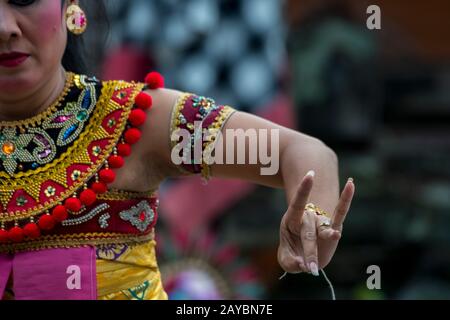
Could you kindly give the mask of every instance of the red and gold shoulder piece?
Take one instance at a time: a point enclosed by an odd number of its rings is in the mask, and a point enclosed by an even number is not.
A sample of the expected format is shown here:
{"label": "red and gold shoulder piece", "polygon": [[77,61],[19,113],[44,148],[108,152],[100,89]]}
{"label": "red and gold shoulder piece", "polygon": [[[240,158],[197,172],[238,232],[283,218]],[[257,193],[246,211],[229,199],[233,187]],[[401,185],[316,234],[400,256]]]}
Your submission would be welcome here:
{"label": "red and gold shoulder piece", "polygon": [[[208,141],[201,141],[202,145],[203,155],[205,155],[205,150],[213,148],[217,133],[221,131],[229,118],[237,111],[233,108],[226,105],[220,105],[210,98],[190,93],[183,93],[179,98],[173,109],[171,120],[171,133],[170,135],[172,148],[175,148],[177,144],[182,143],[183,136],[180,136],[180,140],[176,141],[172,140],[173,134],[180,130],[185,130],[191,137],[191,141],[185,146],[184,155],[190,155],[190,159],[184,159],[184,164],[179,168],[186,174],[201,174],[207,181],[210,177],[210,168],[205,161],[205,157],[202,155],[202,161],[197,161],[191,158],[196,154],[195,147],[199,139],[205,137],[205,133],[209,134]],[[199,128],[202,134],[198,136]]]}
{"label": "red and gold shoulder piece", "polygon": [[131,154],[132,148],[141,138],[139,127],[145,123],[147,116],[146,111],[152,107],[152,97],[142,91],[147,88],[155,89],[162,86],[163,80],[159,74],[153,73],[146,77],[146,84],[117,81],[100,82],[85,76],[75,75],[72,78],[74,84],[64,101],[59,103],[58,108],[39,122],[31,126],[5,126],[0,133],[0,207],[0,243],[11,242],[21,242],[25,239],[32,239],[40,237],[42,231],[49,231],[86,206],[90,206],[96,202],[97,196],[106,192],[115,179],[114,169],[122,168],[126,157]]}

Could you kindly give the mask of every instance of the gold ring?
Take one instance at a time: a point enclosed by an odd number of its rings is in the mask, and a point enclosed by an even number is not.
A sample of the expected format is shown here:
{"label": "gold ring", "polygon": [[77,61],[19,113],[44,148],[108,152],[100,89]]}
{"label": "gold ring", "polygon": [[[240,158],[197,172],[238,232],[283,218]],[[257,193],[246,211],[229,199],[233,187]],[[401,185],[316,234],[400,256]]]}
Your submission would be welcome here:
{"label": "gold ring", "polygon": [[329,217],[329,216],[326,212],[322,210],[318,207],[312,203],[310,203],[306,205],[305,211],[313,211],[316,215],[321,216]]}
{"label": "gold ring", "polygon": [[320,228],[330,228],[331,226],[331,222],[327,221],[325,222],[324,222],[320,224]]}

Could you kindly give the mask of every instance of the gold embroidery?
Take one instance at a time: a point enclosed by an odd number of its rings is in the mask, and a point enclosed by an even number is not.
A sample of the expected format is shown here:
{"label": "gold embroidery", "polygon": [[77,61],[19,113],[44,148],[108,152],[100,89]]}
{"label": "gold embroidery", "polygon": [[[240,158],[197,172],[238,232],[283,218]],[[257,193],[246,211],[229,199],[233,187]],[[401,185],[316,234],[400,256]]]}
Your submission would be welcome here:
{"label": "gold embroidery", "polygon": [[133,192],[117,190],[112,190],[104,194],[99,195],[96,197],[100,200],[107,201],[124,201],[129,200],[144,199],[148,199],[156,197],[156,193],[155,191],[143,192]]}
{"label": "gold embroidery", "polygon": [[[204,150],[211,154],[216,146],[217,140],[217,134],[222,131],[226,123],[229,119],[236,111],[236,110],[229,106],[224,106],[220,113],[216,118],[214,122],[208,127],[209,132],[213,134],[211,141],[205,142],[204,146]],[[201,166],[202,168],[202,177],[206,180],[210,180],[211,176],[211,169],[209,165],[205,162],[205,158],[203,156],[203,162]]]}
{"label": "gold embroidery", "polygon": [[[181,121],[179,117],[182,113],[182,111],[189,97],[193,95],[192,93],[184,93],[180,95],[180,96],[177,100],[173,108],[171,118],[170,130],[169,134],[170,134],[169,140],[170,144],[170,150],[172,150],[176,147],[177,143],[177,141],[173,141],[172,136],[179,128],[180,124],[181,126]],[[181,174],[186,175],[192,175],[192,173],[185,169],[181,166],[177,166],[177,168]]]}
{"label": "gold embroidery", "polygon": [[[213,134],[210,141],[204,143],[203,148],[204,151],[211,151],[215,148],[216,140],[215,135],[219,132],[217,131],[222,131],[227,121],[236,110],[229,106],[224,106],[220,111],[219,115],[215,118],[214,122],[206,129]],[[178,99],[173,109],[171,119],[170,135],[171,149],[172,149],[177,145],[177,141],[172,141],[172,134],[178,130],[183,123],[181,118],[183,109],[186,105],[189,98],[196,95],[190,93],[183,93]],[[206,163],[203,156],[203,162],[201,165],[202,173],[201,171],[202,176],[205,180],[209,180],[211,176],[211,170],[210,166]],[[178,166],[179,171],[183,174],[193,175],[191,174],[193,173],[188,171],[181,166]],[[193,130],[194,125],[191,123],[185,123],[188,128],[189,129]]]}
{"label": "gold embroidery", "polygon": [[171,149],[172,149],[177,145],[177,141],[172,141],[172,134],[178,130],[181,123],[179,116],[181,113],[186,103],[190,96],[194,95],[190,93],[183,93],[177,100],[172,112],[171,119],[170,135]]}
{"label": "gold embroidery", "polygon": [[0,253],[15,253],[29,251],[35,251],[47,249],[67,248],[73,248],[87,246],[114,245],[135,245],[151,241],[155,239],[155,232],[153,229],[150,234],[144,235],[134,235],[114,233],[90,233],[66,235],[44,236],[36,240],[15,244],[0,245]]}
{"label": "gold embroidery", "polygon": [[[0,199],[4,204],[11,192],[18,190],[23,190],[32,196],[35,200],[39,200],[41,184],[47,181],[56,181],[67,189],[59,196],[48,202],[39,204],[34,208],[27,211],[22,211],[6,213],[0,213],[0,220],[5,223],[29,218],[40,214],[60,203],[71,196],[97,173],[113,150],[124,130],[136,96],[144,88],[143,84],[128,83],[119,81],[112,81],[104,83],[101,95],[94,112],[91,121],[77,140],[60,159],[33,172],[21,173],[17,175],[12,180],[10,176],[0,175]],[[69,188],[67,179],[71,177],[66,177],[64,173],[69,166],[74,164],[78,161],[84,162],[86,159],[86,151],[91,143],[105,138],[109,138],[110,142],[103,150],[97,162],[90,165],[89,170],[81,175],[78,181]],[[123,110],[119,125],[112,135],[106,133],[100,124],[108,115],[117,110]],[[123,106],[111,100],[112,95],[117,90],[133,88],[133,90],[127,102]]]}
{"label": "gold embroidery", "polygon": [[8,205],[12,198],[14,194],[14,192],[12,191],[7,191],[9,190],[3,191],[0,188],[0,201],[3,207],[6,207]]}

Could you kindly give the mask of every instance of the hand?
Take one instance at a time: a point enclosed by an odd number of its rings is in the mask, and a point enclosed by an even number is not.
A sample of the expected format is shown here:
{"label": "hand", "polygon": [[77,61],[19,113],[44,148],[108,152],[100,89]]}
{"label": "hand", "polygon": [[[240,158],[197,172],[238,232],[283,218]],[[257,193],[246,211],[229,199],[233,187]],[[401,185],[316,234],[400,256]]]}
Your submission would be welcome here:
{"label": "hand", "polygon": [[305,210],[307,205],[314,182],[314,173],[310,172],[303,180],[287,211],[282,220],[280,228],[280,243],[278,251],[278,260],[281,267],[288,273],[311,273],[316,276],[319,276],[319,270],[325,268],[331,261],[335,253],[343,232],[343,225],[352,202],[355,191],[355,186],[352,179],[349,179],[343,191],[332,217],[320,216],[310,210]]}

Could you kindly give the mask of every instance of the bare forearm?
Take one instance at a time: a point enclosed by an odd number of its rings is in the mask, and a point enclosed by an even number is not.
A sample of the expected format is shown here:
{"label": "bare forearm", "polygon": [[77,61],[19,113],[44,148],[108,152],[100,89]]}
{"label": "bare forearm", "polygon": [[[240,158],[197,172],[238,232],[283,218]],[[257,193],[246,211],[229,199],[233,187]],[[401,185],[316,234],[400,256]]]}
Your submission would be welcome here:
{"label": "bare forearm", "polygon": [[[242,179],[266,186],[285,189],[289,204],[301,180],[310,170],[314,170],[316,174],[314,187],[311,200],[324,210],[333,212],[339,197],[338,164],[337,158],[334,152],[320,141],[304,134],[285,128],[249,114],[237,113],[227,124],[226,129],[254,129],[258,130],[265,129],[269,132],[276,129],[279,133],[279,140],[271,141],[270,146],[270,153],[272,157],[272,167],[278,168],[276,174],[264,175],[261,170],[266,166],[261,164],[255,165],[214,165],[212,172],[217,177]],[[275,161],[280,165],[274,166]],[[248,143],[246,150],[250,149]]]}
{"label": "bare forearm", "polygon": [[281,175],[289,204],[297,190],[299,184],[307,173],[312,170],[315,172],[315,182],[310,201],[314,203],[331,214],[336,206],[339,198],[339,189],[338,160],[336,154],[328,147],[316,139],[294,139],[282,150],[281,159]]}

